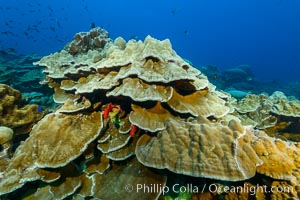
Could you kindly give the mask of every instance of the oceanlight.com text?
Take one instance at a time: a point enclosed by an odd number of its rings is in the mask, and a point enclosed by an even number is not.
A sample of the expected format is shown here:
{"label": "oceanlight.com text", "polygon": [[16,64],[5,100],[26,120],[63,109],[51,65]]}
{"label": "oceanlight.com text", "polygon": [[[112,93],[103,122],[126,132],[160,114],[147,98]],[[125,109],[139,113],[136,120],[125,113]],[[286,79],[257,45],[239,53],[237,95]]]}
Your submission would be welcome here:
{"label": "oceanlight.com text", "polygon": [[168,186],[160,184],[137,184],[135,185],[127,184],[124,189],[128,192],[147,193],[161,193],[164,195],[170,192],[177,193],[202,193],[208,191],[212,193],[216,193],[220,194],[225,193],[247,193],[250,195],[254,195],[257,193],[292,193],[294,188],[290,186],[274,186],[268,187],[264,185],[249,185],[245,184],[241,186],[228,186],[217,184],[205,184],[200,186],[191,184],[184,185],[176,184],[172,186]]}

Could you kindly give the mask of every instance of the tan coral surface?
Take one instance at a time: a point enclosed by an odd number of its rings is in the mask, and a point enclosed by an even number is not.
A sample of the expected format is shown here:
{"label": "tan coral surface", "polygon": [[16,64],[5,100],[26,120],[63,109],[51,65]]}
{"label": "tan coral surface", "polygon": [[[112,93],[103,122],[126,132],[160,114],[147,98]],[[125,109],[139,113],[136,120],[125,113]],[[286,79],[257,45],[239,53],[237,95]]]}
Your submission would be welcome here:
{"label": "tan coral surface", "polygon": [[15,130],[21,133],[26,133],[29,128],[35,123],[39,120],[41,119],[44,114],[43,112],[39,112],[38,109],[38,105],[34,104],[27,105],[23,106],[21,104],[22,99],[21,101],[22,96],[20,92],[7,85],[3,84],[0,84],[0,125],[2,126],[6,126]]}
{"label": "tan coral surface", "polygon": [[155,138],[145,134],[137,142],[136,153],[137,157],[140,162],[147,166],[161,169],[166,168],[177,173],[200,177],[211,178],[219,180],[225,180],[234,181],[247,179],[255,175],[256,170],[256,166],[262,163],[250,145],[242,141],[246,132],[242,126],[236,122],[232,121],[229,128],[218,123],[210,122],[204,118],[200,118],[189,122],[183,122],[179,123],[173,120],[168,121],[166,130],[160,131]]}
{"label": "tan coral surface", "polygon": [[[122,38],[118,38],[112,43],[106,34],[98,28],[89,32],[79,33],[64,50],[44,57],[34,64],[44,67],[45,81],[54,91],[54,101],[65,105],[46,116],[34,126],[29,136],[17,149],[2,173],[3,177],[0,181],[0,194],[9,197],[29,188],[27,198],[33,198],[37,196],[43,198],[69,198],[80,199],[89,198],[112,199],[132,199],[132,195],[137,199],[158,199],[161,191],[150,193],[139,193],[133,187],[133,193],[128,194],[124,188],[128,184],[146,184],[159,184],[163,187],[166,183],[166,173],[169,177],[186,175],[196,177],[200,182],[219,181],[229,185],[236,181],[254,181],[256,177],[262,174],[269,179],[262,183],[271,187],[272,179],[280,179],[295,188],[299,188],[298,170],[299,145],[277,140],[242,125],[244,119],[260,128],[273,127],[277,122],[277,110],[284,114],[284,106],[275,109],[271,98],[253,97],[243,102],[231,101],[229,96],[218,91],[199,70],[190,65],[174,51],[168,39],[161,41],[148,36],[142,41],[131,40],[126,43]],[[245,197],[248,195],[230,194],[227,199]],[[296,118],[297,105],[294,109],[289,109]],[[23,184],[38,180],[38,184]],[[219,194],[204,193],[211,197]],[[282,151],[282,156],[276,156]]]}

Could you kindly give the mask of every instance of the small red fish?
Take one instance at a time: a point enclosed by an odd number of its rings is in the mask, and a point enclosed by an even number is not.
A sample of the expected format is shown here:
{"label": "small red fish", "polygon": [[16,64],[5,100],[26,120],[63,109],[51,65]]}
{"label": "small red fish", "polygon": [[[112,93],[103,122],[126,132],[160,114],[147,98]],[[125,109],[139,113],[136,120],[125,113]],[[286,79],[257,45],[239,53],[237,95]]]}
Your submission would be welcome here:
{"label": "small red fish", "polygon": [[137,126],[133,125],[132,126],[130,132],[130,136],[133,137],[134,137],[135,133],[137,129]]}
{"label": "small red fish", "polygon": [[108,118],[109,114],[109,113],[112,109],[113,107],[112,103],[109,103],[109,104],[105,109],[103,113],[103,118],[106,119]]}

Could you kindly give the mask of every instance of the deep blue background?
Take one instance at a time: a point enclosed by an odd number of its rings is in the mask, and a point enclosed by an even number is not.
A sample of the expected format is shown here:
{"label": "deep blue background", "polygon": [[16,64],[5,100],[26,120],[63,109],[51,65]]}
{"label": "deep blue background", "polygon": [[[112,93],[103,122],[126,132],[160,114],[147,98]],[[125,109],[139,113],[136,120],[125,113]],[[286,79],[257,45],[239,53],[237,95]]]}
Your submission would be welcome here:
{"label": "deep blue background", "polygon": [[98,0],[13,0],[0,0],[0,23],[1,27],[0,42],[0,49],[14,48],[18,53],[36,53],[44,55],[57,51],[63,47],[71,39],[76,32],[89,31],[91,22],[108,30],[112,39],[121,36],[128,40],[133,37],[143,40],[148,34],[159,39],[170,38],[173,47],[179,55],[190,60],[197,66],[211,64],[223,69],[229,68],[244,64],[250,65],[256,77],[261,80],[274,80],[291,81],[300,80],[300,0],[153,0],[149,1],[135,0],[108,0],[104,1]]}

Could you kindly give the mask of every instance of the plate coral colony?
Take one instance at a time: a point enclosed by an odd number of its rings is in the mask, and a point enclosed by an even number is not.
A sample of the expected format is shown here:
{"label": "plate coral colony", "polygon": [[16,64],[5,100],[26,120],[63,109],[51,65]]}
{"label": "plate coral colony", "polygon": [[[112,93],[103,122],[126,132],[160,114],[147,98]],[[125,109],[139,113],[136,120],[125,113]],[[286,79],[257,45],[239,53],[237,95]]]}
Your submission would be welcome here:
{"label": "plate coral colony", "polygon": [[[27,139],[20,143],[14,151],[2,155],[1,165],[0,193],[4,199],[129,199],[171,199],[183,193],[191,193],[185,199],[246,199],[250,198],[257,199],[296,199],[300,197],[300,145],[293,134],[287,132],[283,140],[276,137],[277,130],[299,122],[300,106],[298,101],[291,101],[282,94],[276,93],[271,96],[261,95],[248,95],[243,99],[238,101],[225,92],[217,91],[204,74],[177,55],[168,39],[160,41],[149,36],[143,41],[131,40],[127,42],[121,37],[111,40],[106,30],[95,28],[88,32],[77,33],[74,38],[63,50],[44,57],[34,64],[44,68],[45,77],[41,84],[47,84],[54,92],[53,99],[62,106],[41,116],[36,107],[31,106],[28,116],[33,116],[29,121],[34,124]],[[1,122],[7,120],[2,111],[12,106],[11,112],[18,112],[21,108],[3,103],[3,99],[7,100],[19,94],[11,88],[1,85]],[[188,184],[191,191],[165,192],[164,188]],[[251,190],[237,191],[231,188],[240,186],[244,188],[263,187],[271,192],[259,190],[250,193]],[[2,142],[8,150],[13,136]],[[213,190],[208,185],[224,189]],[[289,188],[289,190],[281,190],[277,188]],[[146,187],[142,191],[140,186]]]}

